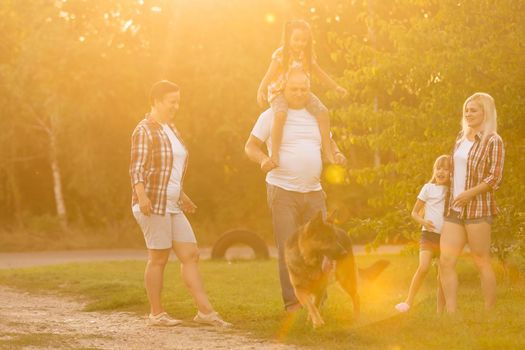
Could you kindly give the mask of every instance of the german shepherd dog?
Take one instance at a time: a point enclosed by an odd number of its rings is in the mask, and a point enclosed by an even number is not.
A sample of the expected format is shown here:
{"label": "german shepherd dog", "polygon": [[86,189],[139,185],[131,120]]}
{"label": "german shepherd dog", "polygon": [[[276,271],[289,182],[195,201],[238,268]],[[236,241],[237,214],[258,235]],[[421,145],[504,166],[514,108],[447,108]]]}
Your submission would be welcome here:
{"label": "german shepherd dog", "polygon": [[285,249],[285,257],[291,282],[294,288],[296,296],[303,307],[307,310],[309,318],[315,328],[322,326],[324,322],[318,309],[326,296],[326,291],[331,273],[323,271],[322,265],[324,257],[336,261],[335,278],[343,289],[351,296],[354,313],[358,318],[360,311],[360,300],[357,288],[357,274],[366,279],[373,279],[387,267],[389,262],[385,260],[380,260],[365,270],[357,269],[352,249],[352,241],[345,231],[337,228],[328,221],[324,221],[320,211],[317,216],[300,228],[287,241]]}

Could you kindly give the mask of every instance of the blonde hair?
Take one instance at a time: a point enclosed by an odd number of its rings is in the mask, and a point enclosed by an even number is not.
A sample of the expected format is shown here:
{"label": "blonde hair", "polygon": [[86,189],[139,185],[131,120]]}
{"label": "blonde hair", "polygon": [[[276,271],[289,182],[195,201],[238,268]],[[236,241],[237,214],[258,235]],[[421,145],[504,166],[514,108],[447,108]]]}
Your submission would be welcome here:
{"label": "blonde hair", "polygon": [[470,129],[466,121],[466,107],[469,102],[477,102],[481,107],[484,113],[484,124],[482,140],[484,141],[489,135],[493,134],[497,134],[497,113],[493,97],[486,93],[482,92],[477,92],[472,95],[466,99],[463,105],[462,127],[463,133],[463,137],[465,137]]}
{"label": "blonde hair", "polygon": [[437,181],[436,176],[436,172],[437,168],[441,166],[446,164],[450,170],[451,164],[451,159],[450,155],[444,154],[445,155],[440,155],[435,161],[433,166],[433,170],[432,177],[429,182],[435,184]]}

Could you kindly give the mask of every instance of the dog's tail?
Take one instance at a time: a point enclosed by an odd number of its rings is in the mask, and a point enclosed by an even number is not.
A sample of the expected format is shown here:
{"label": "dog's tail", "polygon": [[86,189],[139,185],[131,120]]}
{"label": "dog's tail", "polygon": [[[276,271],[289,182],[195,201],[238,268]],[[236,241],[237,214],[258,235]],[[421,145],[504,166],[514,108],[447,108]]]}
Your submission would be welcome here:
{"label": "dog's tail", "polygon": [[358,269],[359,275],[362,279],[368,281],[372,281],[376,279],[389,265],[390,261],[383,259],[376,261],[375,263],[370,266],[366,268],[360,268]]}

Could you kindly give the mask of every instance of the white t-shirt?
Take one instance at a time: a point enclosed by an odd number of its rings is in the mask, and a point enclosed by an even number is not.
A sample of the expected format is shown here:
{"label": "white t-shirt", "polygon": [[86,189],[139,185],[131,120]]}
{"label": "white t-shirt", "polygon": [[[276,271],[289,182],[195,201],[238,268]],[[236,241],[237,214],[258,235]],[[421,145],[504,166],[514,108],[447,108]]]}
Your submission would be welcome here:
{"label": "white t-shirt", "polygon": [[173,164],[167,188],[167,198],[166,213],[180,213],[181,211],[178,204],[181,188],[181,181],[184,169],[184,165],[187,157],[187,151],[171,128],[166,124],[162,124],[162,127],[169,139],[172,146]]}
{"label": "white t-shirt", "polygon": [[[443,224],[444,208],[446,192],[447,190],[446,186],[428,183],[423,186],[417,198],[424,202],[425,202],[425,208],[424,219],[432,221],[436,230],[434,232],[440,234]],[[425,230],[424,226],[421,230]]]}
{"label": "white t-shirt", "polygon": [[[467,168],[468,154],[474,143],[473,141],[469,141],[468,139],[464,139],[454,153],[453,158],[454,165],[453,188],[453,198],[455,198],[461,193],[465,191],[466,178],[467,172]],[[460,212],[460,208],[455,208],[455,207],[451,209],[453,209]]]}
{"label": "white t-shirt", "polygon": [[[304,193],[308,192],[321,190],[320,178],[322,170],[321,147],[321,138],[318,124],[316,118],[305,109],[289,109],[283,130],[283,134],[279,158],[280,166],[268,172],[266,179],[266,183],[291,191]],[[273,110],[269,109],[261,114],[253,128],[251,134],[266,143],[269,153],[271,150],[271,129],[274,117]]]}
{"label": "white t-shirt", "polygon": [[[178,203],[180,197],[181,187],[181,181],[187,156],[187,151],[174,132],[165,122],[162,127],[167,136],[170,141],[172,147],[173,163],[171,172],[167,188],[167,196],[166,213],[181,213]],[[140,212],[139,204],[135,204],[132,209],[135,212]]]}

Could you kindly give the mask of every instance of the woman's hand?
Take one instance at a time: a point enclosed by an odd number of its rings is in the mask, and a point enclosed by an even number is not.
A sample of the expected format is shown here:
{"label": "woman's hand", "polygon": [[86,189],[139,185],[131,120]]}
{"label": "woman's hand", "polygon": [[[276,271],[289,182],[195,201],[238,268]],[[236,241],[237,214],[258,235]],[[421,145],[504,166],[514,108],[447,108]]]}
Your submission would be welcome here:
{"label": "woman's hand", "polygon": [[266,93],[265,93],[263,89],[259,89],[257,93],[257,101],[258,105],[262,108],[265,106],[267,99]]}
{"label": "woman's hand", "polygon": [[144,194],[138,196],[138,200],[139,208],[142,213],[147,216],[150,216],[152,212],[152,205],[150,199]]}
{"label": "woman's hand", "polygon": [[427,231],[431,232],[435,232],[436,230],[434,223],[430,220],[423,220],[422,225]]}
{"label": "woman's hand", "polygon": [[464,207],[467,203],[473,199],[473,196],[470,191],[469,192],[468,190],[461,193],[455,198],[452,204],[452,206],[457,208],[462,207]]}
{"label": "woman's hand", "polygon": [[192,214],[196,212],[197,207],[187,195],[183,192],[181,192],[181,196],[179,200],[179,205],[181,209],[185,212]]}

